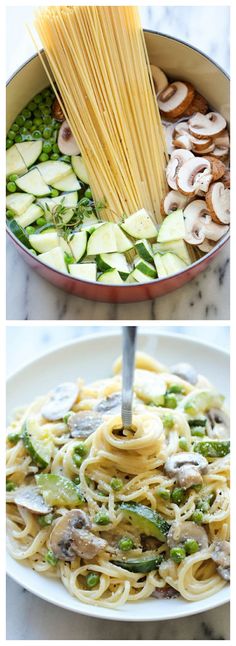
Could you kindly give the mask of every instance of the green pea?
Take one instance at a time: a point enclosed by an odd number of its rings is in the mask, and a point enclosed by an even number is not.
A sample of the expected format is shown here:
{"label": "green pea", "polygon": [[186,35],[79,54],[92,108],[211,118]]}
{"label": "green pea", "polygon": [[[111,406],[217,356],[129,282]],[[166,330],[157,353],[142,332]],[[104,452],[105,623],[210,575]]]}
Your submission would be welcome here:
{"label": "green pea", "polygon": [[172,394],[166,394],[165,397],[165,407],[174,409],[177,407],[178,403],[178,401],[175,394],[174,393]]}
{"label": "green pea", "polygon": [[8,149],[13,145],[13,141],[9,139],[7,139],[6,142],[6,149]]}
{"label": "green pea", "polygon": [[41,527],[43,527],[50,526],[52,523],[55,517],[53,513],[49,513],[45,515],[43,515],[38,517],[38,522]]}
{"label": "green pea", "polygon": [[39,102],[40,104],[42,100],[42,95],[40,94],[39,94],[34,97],[34,101],[38,106]]}
{"label": "green pea", "polygon": [[16,192],[17,188],[15,182],[11,182],[11,181],[7,183],[7,190],[12,193]]}
{"label": "green pea", "polygon": [[45,556],[45,560],[52,566],[56,566],[58,562],[58,558],[55,555],[51,549],[49,549]]}
{"label": "green pea", "polygon": [[52,132],[51,128],[47,127],[45,127],[43,131],[43,136],[46,140],[49,139],[50,139]]}
{"label": "green pea", "polygon": [[9,492],[10,492],[16,489],[17,485],[12,481],[8,480],[6,482],[6,491]]}
{"label": "green pea", "polygon": [[36,223],[39,227],[44,226],[47,222],[45,218],[43,217],[39,217],[36,221]]}
{"label": "green pea", "polygon": [[28,134],[24,136],[24,141],[32,141],[32,135],[28,133]]}
{"label": "green pea", "polygon": [[167,489],[163,487],[159,486],[158,488],[157,486],[156,493],[157,495],[164,500],[169,500],[170,498],[170,491]]}
{"label": "green pea", "polygon": [[18,179],[18,175],[16,174],[12,174],[9,176],[9,180],[13,182],[14,182]]}
{"label": "green pea", "polygon": [[49,88],[45,88],[47,89],[43,90],[42,95],[44,97],[51,96],[51,89]]}
{"label": "green pea", "polygon": [[168,389],[168,394],[173,394],[171,393],[178,394],[184,394],[185,392],[185,390],[183,386],[178,384],[172,384]]}
{"label": "green pea", "polygon": [[84,194],[86,198],[88,198],[90,201],[92,198],[92,193],[90,187],[87,189],[86,188],[85,194]]}
{"label": "green pea", "polygon": [[127,551],[131,550],[134,546],[134,542],[133,541],[130,537],[126,537],[124,536],[119,540],[118,545],[119,549],[126,552]]}
{"label": "green pea", "polygon": [[9,208],[6,212],[6,217],[10,219],[13,218],[15,218],[15,213],[10,209]]}
{"label": "green pea", "polygon": [[188,451],[189,447],[188,446],[188,442],[186,438],[185,437],[181,437],[180,439],[179,437],[179,448],[183,451]]}
{"label": "green pea", "polygon": [[40,126],[43,122],[42,118],[38,117],[35,117],[34,120],[34,122],[33,122],[35,126]]}
{"label": "green pea", "polygon": [[31,235],[35,233],[35,227],[31,225],[27,226],[25,230],[28,235]]}
{"label": "green pea", "polygon": [[17,123],[13,123],[11,127],[11,130],[15,132],[18,132],[19,128],[19,125]]}
{"label": "green pea", "polygon": [[47,96],[45,99],[45,104],[50,107],[52,103],[53,99],[51,96]]}
{"label": "green pea", "polygon": [[100,511],[96,513],[94,517],[94,522],[99,525],[106,525],[110,523],[110,521],[109,514],[105,511]]}
{"label": "green pea", "polygon": [[34,118],[40,118],[41,120],[42,116],[41,111],[37,108],[34,110]]}
{"label": "green pea", "polygon": [[70,156],[66,155],[62,155],[64,156],[61,156],[61,161],[68,162],[70,162],[71,161]]}
{"label": "green pea", "polygon": [[23,126],[23,127],[20,128],[20,133],[23,135],[27,134],[28,132],[27,128]]}
{"label": "green pea", "polygon": [[36,106],[36,103],[33,101],[32,101],[28,104],[28,108],[31,112],[35,110]]}
{"label": "green pea", "polygon": [[17,444],[18,442],[21,438],[21,433],[16,433],[12,432],[7,435],[7,440],[13,444]]}
{"label": "green pea", "polygon": [[206,513],[209,511],[210,505],[208,500],[207,499],[203,499],[198,501],[197,501],[196,505],[196,509],[200,510],[201,512]]}
{"label": "green pea", "polygon": [[121,478],[113,477],[110,482],[110,484],[111,488],[115,491],[120,491],[123,487],[123,482]]}
{"label": "green pea", "polygon": [[47,115],[43,115],[44,119],[44,123],[48,125],[49,125],[49,124],[53,126],[54,124],[52,119],[50,115],[46,114]]}
{"label": "green pea", "polygon": [[22,115],[26,118],[24,119],[29,119],[31,116],[31,111],[29,109],[25,109],[22,111]]}
{"label": "green pea", "polygon": [[187,539],[184,544],[184,548],[186,552],[187,555],[193,554],[198,551],[199,551],[199,543],[193,539]]}
{"label": "green pea", "polygon": [[51,197],[57,197],[59,195],[59,191],[58,190],[53,188],[51,191]]}
{"label": "green pea", "polygon": [[183,560],[185,559],[186,555],[185,549],[182,547],[172,547],[170,551],[170,558],[177,564],[178,564]]}
{"label": "green pea", "polygon": [[12,130],[9,130],[7,135],[8,137],[8,139],[12,140],[16,139],[15,138],[16,133]]}
{"label": "green pea", "polygon": [[25,127],[27,128],[31,128],[33,124],[33,121],[29,119],[25,121]]}
{"label": "green pea", "polygon": [[49,158],[48,154],[46,153],[41,153],[41,155],[39,157],[39,161],[43,162],[48,160]]}
{"label": "green pea", "polygon": [[51,105],[50,107],[44,104],[40,104],[39,107],[41,111],[42,112],[46,115],[50,115],[51,111]]}
{"label": "green pea", "polygon": [[49,154],[51,152],[52,148],[52,146],[50,142],[46,141],[43,144],[43,149],[42,147],[43,152]]}
{"label": "green pea", "polygon": [[186,493],[184,489],[183,488],[175,487],[171,493],[171,499],[175,504],[179,505],[184,502],[186,497]]}
{"label": "green pea", "polygon": [[15,138],[15,142],[17,143],[21,143],[23,138],[22,139],[22,135],[21,134],[17,134]]}
{"label": "green pea", "polygon": [[100,580],[100,576],[98,573],[94,572],[89,572],[89,573],[86,577],[86,583],[88,588],[93,588],[97,585],[98,585]]}
{"label": "green pea", "polygon": [[24,125],[25,119],[25,118],[22,114],[17,116],[15,122],[16,120],[16,123],[20,126]]}
{"label": "green pea", "polygon": [[34,130],[32,134],[34,139],[40,139],[42,136],[41,132],[38,130]]}
{"label": "green pea", "polygon": [[52,154],[51,154],[50,158],[51,160],[55,160],[55,161],[59,159],[59,154],[55,153],[54,153]]}
{"label": "green pea", "polygon": [[191,518],[191,520],[197,524],[202,524],[203,518],[203,512],[199,510],[195,510],[192,515]]}
{"label": "green pea", "polygon": [[56,153],[60,153],[60,152],[59,148],[57,144],[53,144],[53,152]]}
{"label": "green pea", "polygon": [[72,458],[73,462],[77,468],[80,468],[81,464],[82,464],[83,460],[82,456],[78,455],[75,453],[74,452]]}
{"label": "green pea", "polygon": [[88,450],[84,442],[81,442],[77,444],[76,445],[74,448],[74,452],[82,457],[83,457],[87,456],[88,452]]}

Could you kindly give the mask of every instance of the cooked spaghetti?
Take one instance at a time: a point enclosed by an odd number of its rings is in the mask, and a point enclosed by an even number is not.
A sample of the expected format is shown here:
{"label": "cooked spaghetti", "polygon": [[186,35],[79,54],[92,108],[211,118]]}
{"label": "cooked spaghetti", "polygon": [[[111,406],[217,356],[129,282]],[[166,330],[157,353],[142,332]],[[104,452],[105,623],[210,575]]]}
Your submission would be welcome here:
{"label": "cooked spaghetti", "polygon": [[55,90],[65,115],[80,148],[87,168],[93,196],[96,201],[107,199],[107,219],[118,220],[123,212],[128,215],[143,207],[150,211],[158,223],[162,221],[160,205],[166,193],[165,169],[167,161],[166,147],[143,33],[137,7],[51,6],[38,10],[35,25],[44,47],[50,67],[47,72],[55,89],[54,77],[59,93]]}
{"label": "cooked spaghetti", "polygon": [[113,377],[86,385],[82,382],[62,384],[50,393],[17,412],[7,434],[7,503],[8,549],[13,558],[23,561],[40,574],[60,579],[71,595],[83,602],[113,608],[130,601],[139,601],[150,597],[167,598],[178,595],[189,601],[196,601],[214,594],[229,581],[229,462],[228,417],[223,405],[223,397],[217,393],[207,380],[186,364],[173,367],[170,371],[144,353],[136,353],[132,431],[123,429],[120,415],[121,361],[116,362]]}

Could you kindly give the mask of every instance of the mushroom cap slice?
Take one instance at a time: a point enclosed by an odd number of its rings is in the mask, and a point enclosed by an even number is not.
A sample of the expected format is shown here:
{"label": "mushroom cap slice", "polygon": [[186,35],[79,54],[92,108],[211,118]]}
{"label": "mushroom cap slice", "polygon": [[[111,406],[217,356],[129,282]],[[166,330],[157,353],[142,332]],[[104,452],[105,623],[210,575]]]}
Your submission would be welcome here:
{"label": "mushroom cap slice", "polygon": [[44,405],[41,411],[42,415],[47,419],[51,421],[62,419],[71,408],[77,399],[79,390],[77,385],[72,382],[66,382],[59,385],[51,392],[49,401]]}
{"label": "mushroom cap slice", "polygon": [[224,185],[224,187],[230,189],[230,172],[229,170],[225,170],[225,172],[222,178],[221,179],[221,180]]}
{"label": "mushroom cap slice", "polygon": [[207,159],[210,161],[211,165],[212,178],[214,182],[220,180],[218,179],[222,178],[226,170],[225,165],[221,160],[214,157],[214,156],[208,155],[210,156],[205,156],[205,159]]}
{"label": "mushroom cap slice", "polygon": [[168,85],[168,80],[166,75],[163,71],[163,70],[158,67],[154,65],[150,65],[153,81],[157,97]]}
{"label": "mushroom cap slice", "polygon": [[200,549],[206,549],[208,546],[208,537],[206,532],[204,528],[191,521],[187,521],[181,522],[175,521],[172,525],[168,533],[167,538],[167,543],[170,548],[174,547],[178,545],[183,544],[190,538],[196,541],[199,545]]}
{"label": "mushroom cap slice", "polygon": [[214,137],[214,142],[217,147],[229,148],[230,144],[230,140],[229,135],[227,128],[219,134],[215,136]]}
{"label": "mushroom cap slice", "polygon": [[202,482],[201,474],[205,474],[208,469],[208,463],[206,458],[197,453],[193,452],[180,452],[169,457],[164,465],[164,469],[167,475],[175,478],[179,486],[186,489],[194,485],[203,483]]}
{"label": "mushroom cap slice", "polygon": [[212,153],[212,156],[219,158],[223,161],[226,162],[228,159],[229,148],[225,147],[222,147],[214,146],[214,149]]}
{"label": "mushroom cap slice", "polygon": [[211,222],[211,217],[208,210],[205,200],[193,200],[184,210],[185,236],[184,240],[190,244],[198,245],[203,243],[205,239],[206,235],[206,225]]}
{"label": "mushroom cap slice", "polygon": [[173,136],[174,132],[175,124],[169,124],[167,125],[165,124],[163,125],[164,129],[164,133],[166,144],[168,154],[171,155],[174,149],[173,142]]}
{"label": "mushroom cap slice", "polygon": [[42,514],[46,514],[52,511],[52,507],[51,507],[45,503],[43,498],[39,491],[38,487],[34,485],[30,485],[28,486],[23,486],[18,488],[14,496],[14,502],[18,505],[27,509],[33,513],[38,515]]}
{"label": "mushroom cap slice", "polygon": [[205,240],[199,246],[198,244],[198,249],[204,253],[209,253],[214,247],[213,241],[211,241],[205,238]]}
{"label": "mushroom cap slice", "polygon": [[222,115],[218,113],[214,112],[209,112],[206,116],[198,112],[189,118],[189,129],[192,134],[197,137],[203,138],[207,138],[212,137],[218,134],[223,131],[226,127],[226,121]]}
{"label": "mushroom cap slice", "polygon": [[55,98],[52,105],[52,116],[58,121],[63,122],[65,118],[63,111],[57,98],[55,96]]}
{"label": "mushroom cap slice", "polygon": [[211,408],[207,413],[207,417],[209,421],[208,430],[207,435],[214,439],[224,439],[229,437],[230,421],[228,413],[224,410],[216,408]]}
{"label": "mushroom cap slice", "polygon": [[230,545],[229,541],[217,541],[213,543],[214,549],[211,554],[211,558],[217,565],[217,572],[224,580],[229,581],[230,579]]}
{"label": "mushroom cap slice", "polygon": [[186,381],[193,385],[197,384],[198,378],[198,374],[194,367],[190,364],[182,362],[174,365],[171,368],[171,372]]}
{"label": "mushroom cap slice", "polygon": [[171,157],[166,168],[166,175],[167,181],[170,187],[175,190],[178,190],[177,181],[177,175],[181,167],[189,160],[194,159],[192,152],[182,149],[177,149],[172,152]]}
{"label": "mushroom cap slice", "polygon": [[176,179],[177,189],[184,194],[189,196],[193,196],[197,194],[198,190],[203,190],[201,191],[207,192],[210,183],[212,179],[211,169],[211,165],[209,161],[204,158],[191,156],[184,164],[177,168],[176,175],[177,175]]}
{"label": "mushroom cap slice", "polygon": [[170,213],[179,209],[184,209],[185,207],[188,203],[188,197],[175,190],[171,190],[166,196],[164,199],[163,204],[163,208],[164,214],[169,215]]}
{"label": "mushroom cap slice", "polygon": [[208,192],[206,196],[206,202],[210,213],[212,218],[216,223],[221,224],[229,224],[230,220],[230,190],[224,186],[223,182],[216,182],[211,185]]}
{"label": "mushroom cap slice", "polygon": [[187,150],[191,150],[192,146],[190,136],[187,132],[186,134],[178,135],[177,134],[173,140],[173,145],[178,148],[182,148]]}
{"label": "mushroom cap slice", "polygon": [[158,102],[159,108],[164,115],[168,118],[176,118],[185,112],[185,111],[192,101],[195,93],[193,86],[189,82],[174,81],[173,83],[169,84],[167,88],[162,91],[158,96],[157,100]]}
{"label": "mushroom cap slice", "polygon": [[50,536],[50,547],[57,558],[64,561],[72,562],[79,556],[85,559],[91,559],[102,550],[106,547],[107,542],[99,537],[95,536],[91,531],[91,523],[87,514],[81,510],[75,509],[64,514],[55,524]]}
{"label": "mushroom cap slice", "polygon": [[102,413],[106,414],[112,412],[113,415],[116,411],[120,413],[121,409],[121,392],[117,392],[110,395],[105,399],[102,400],[95,406],[95,410]]}
{"label": "mushroom cap slice", "polygon": [[64,154],[65,155],[78,155],[80,152],[80,150],[73,135],[70,127],[66,120],[64,121],[61,126],[58,135],[58,140],[57,142],[60,152]]}
{"label": "mushroom cap slice", "polygon": [[77,413],[72,413],[68,419],[67,424],[70,430],[70,436],[74,438],[78,438],[85,439],[95,432],[103,422],[103,416],[92,410],[86,411],[80,411]]}
{"label": "mushroom cap slice", "polygon": [[190,116],[198,112],[205,115],[208,111],[208,104],[206,99],[200,94],[196,92],[192,102],[186,110],[185,113],[186,115]]}

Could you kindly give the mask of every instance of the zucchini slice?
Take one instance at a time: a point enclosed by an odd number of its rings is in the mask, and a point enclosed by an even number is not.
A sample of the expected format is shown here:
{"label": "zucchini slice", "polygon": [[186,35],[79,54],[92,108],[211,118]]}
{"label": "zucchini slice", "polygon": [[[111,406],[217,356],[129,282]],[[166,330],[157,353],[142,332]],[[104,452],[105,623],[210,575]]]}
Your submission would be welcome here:
{"label": "zucchini slice", "polygon": [[35,204],[31,204],[31,206],[23,213],[15,218],[18,224],[24,228],[30,225],[34,222],[41,216],[43,212],[41,208],[37,205]]}
{"label": "zucchini slice", "polygon": [[163,222],[160,227],[157,238],[157,242],[167,242],[179,239],[183,239],[185,236],[185,230],[183,212],[180,208],[166,216]]}
{"label": "zucchini slice", "polygon": [[87,255],[98,255],[104,253],[109,253],[117,251],[117,246],[114,234],[114,225],[111,223],[105,223],[100,226],[94,230],[89,239],[87,247]]}
{"label": "zucchini slice", "polygon": [[146,276],[150,279],[155,279],[157,276],[156,270],[152,263],[147,262],[149,261],[144,260],[141,258],[136,258],[134,261],[134,265],[137,270]]}
{"label": "zucchini slice", "polygon": [[96,263],[94,262],[88,263],[90,262],[85,262],[83,263],[77,264],[73,264],[69,265],[69,271],[72,276],[79,279],[83,280],[87,280],[91,282],[96,282],[96,276],[97,270]]}
{"label": "zucchini slice", "polygon": [[34,233],[29,236],[29,240],[32,247],[34,249],[39,253],[44,253],[50,251],[55,248],[59,246],[59,238],[57,232],[47,232],[45,233]]}
{"label": "zucchini slice", "polygon": [[163,260],[163,255],[165,254],[157,253],[154,256],[154,261],[157,272],[158,278],[164,278],[168,276]]}
{"label": "zucchini slice", "polygon": [[27,451],[35,464],[42,468],[46,468],[50,463],[51,458],[52,454],[53,444],[51,439],[47,432],[45,432],[44,428],[38,424],[38,422],[32,418],[25,421],[22,430],[22,437],[24,445]]}
{"label": "zucchini slice", "polygon": [[170,252],[174,253],[176,255],[187,264],[191,264],[192,261],[186,244],[182,239],[179,240],[175,240],[167,242],[158,242],[152,245],[153,253],[155,254],[159,252],[161,253]]}
{"label": "zucchini slice", "polygon": [[151,245],[146,239],[142,239],[135,242],[135,248],[138,253],[139,257],[148,262],[153,263],[153,253]]}
{"label": "zucchini slice", "polygon": [[16,185],[23,191],[27,193],[35,195],[36,197],[50,194],[50,189],[42,177],[37,168],[34,168],[21,177],[16,180]]}
{"label": "zucchini slice", "polygon": [[87,232],[85,231],[81,231],[83,232],[78,232],[74,234],[72,238],[70,239],[69,244],[61,237],[59,243],[63,251],[71,255],[71,251],[72,252],[76,263],[83,257],[86,251],[87,239]]}
{"label": "zucchini slice", "polygon": [[157,569],[163,560],[163,557],[158,554],[155,556],[143,556],[139,558],[134,558],[119,560],[112,560],[111,562],[115,565],[131,572],[138,573],[147,573],[156,569]]}
{"label": "zucchini slice", "polygon": [[200,390],[197,392],[190,393],[180,402],[179,408],[183,408],[187,414],[195,416],[199,414],[199,413],[203,413],[211,408],[220,408],[224,401],[224,396],[220,394],[213,390]]}
{"label": "zucchini slice", "polygon": [[124,254],[116,252],[112,253],[102,254],[97,257],[97,262],[98,268],[103,272],[111,269],[115,269],[120,273],[121,278],[126,279],[129,274],[130,270],[126,259]]}
{"label": "zucchini slice", "polygon": [[43,144],[42,140],[38,140],[36,141],[31,141],[19,143],[16,143],[16,147],[18,151],[23,159],[24,162],[27,167],[28,168],[33,165],[41,153],[42,151]]}
{"label": "zucchini slice", "polygon": [[9,228],[11,231],[22,244],[29,249],[31,249],[31,244],[30,244],[28,235],[26,234],[24,229],[19,225],[15,219],[13,219],[9,221]]}
{"label": "zucchini slice", "polygon": [[27,194],[21,193],[15,192],[17,193],[9,194],[6,198],[6,205],[7,209],[10,209],[16,216],[20,216],[30,207],[34,200],[34,195]]}
{"label": "zucchini slice", "polygon": [[82,187],[81,186],[75,174],[72,169],[71,169],[69,174],[58,180],[53,181],[51,185],[56,189],[60,191],[67,192],[73,192],[78,190]]}
{"label": "zucchini slice", "polygon": [[79,155],[74,156],[74,155],[71,157],[71,161],[72,167],[74,171],[77,176],[83,183],[88,184],[89,184],[89,179],[87,170],[84,162],[81,156]]}
{"label": "zucchini slice", "polygon": [[38,170],[46,183],[50,185],[54,182],[60,181],[61,180],[70,174],[71,170],[70,164],[60,161],[52,161],[48,161],[42,162],[37,165]]}
{"label": "zucchini slice", "polygon": [[194,443],[194,451],[202,455],[207,458],[220,458],[225,456],[230,453],[230,440],[206,440],[202,441]]}
{"label": "zucchini slice", "polygon": [[170,528],[169,523],[159,514],[148,507],[139,503],[129,502],[123,502],[120,506],[124,516],[127,519],[145,535],[152,536],[158,539],[159,541],[164,542],[166,541],[166,536]]}
{"label": "zucchini slice", "polygon": [[35,476],[35,479],[41,493],[46,503],[50,506],[63,506],[71,508],[83,506],[84,499],[77,485],[66,477],[55,474],[40,474]]}
{"label": "zucchini slice", "polygon": [[157,236],[157,228],[148,212],[143,208],[126,218],[125,222],[120,225],[123,230],[134,238],[138,239],[142,238],[146,239],[153,238]]}
{"label": "zucchini slice", "polygon": [[[24,175],[24,173],[27,173],[27,166],[26,166],[22,157],[17,149],[16,145],[14,145],[6,151],[6,175],[7,177],[12,174],[16,174],[19,176]],[[32,191],[29,192],[32,193]]]}
{"label": "zucchini slice", "polygon": [[[68,273],[64,257],[64,254],[61,248],[59,246],[54,248],[49,251],[38,255],[38,259],[40,260],[44,263],[57,270],[67,274]],[[46,235],[48,234],[44,234],[42,235]]]}
{"label": "zucchini slice", "polygon": [[124,281],[122,279],[119,273],[116,269],[111,269],[107,271],[106,271],[102,274],[99,276],[98,281],[99,282],[112,285],[123,284]]}

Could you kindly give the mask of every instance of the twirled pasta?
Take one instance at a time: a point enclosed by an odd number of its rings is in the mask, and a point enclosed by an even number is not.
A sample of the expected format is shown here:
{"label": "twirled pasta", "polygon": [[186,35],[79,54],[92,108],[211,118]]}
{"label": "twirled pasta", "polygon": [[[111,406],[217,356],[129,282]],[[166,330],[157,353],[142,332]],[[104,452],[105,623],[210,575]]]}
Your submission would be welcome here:
{"label": "twirled pasta", "polygon": [[[217,443],[217,429],[214,438],[214,450],[224,447],[224,455],[207,458],[207,468],[201,476],[201,486],[178,487],[178,475],[167,472],[167,461],[185,452],[186,456],[197,454],[201,443],[209,444],[209,412],[211,408],[225,415],[221,398],[205,378],[198,376],[194,385],[170,372],[163,366],[146,355],[140,354],[137,360],[132,430],[122,429],[118,394],[121,390],[120,359],[115,363],[115,376],[86,385],[78,380],[78,395],[65,419],[46,420],[42,412],[51,395],[39,398],[29,406],[19,411],[10,425],[7,442],[7,507],[8,549],[13,558],[26,562],[38,573],[59,578],[70,593],[82,602],[114,608],[126,602],[143,600],[153,595],[169,596],[171,589],[188,601],[197,601],[215,593],[227,583],[215,555],[215,547],[229,542],[229,469],[228,440],[222,441],[222,424],[220,432],[221,444]],[[17,493],[22,492],[24,487],[34,487],[39,473],[65,478],[80,492],[82,508],[93,536],[102,539],[102,548],[92,559],[84,558],[79,553],[71,560],[61,558],[47,559],[52,550],[52,533],[62,518],[67,519],[69,509],[78,509],[80,504],[54,503],[50,514],[35,513],[28,503],[17,504]],[[188,553],[186,543],[180,541],[180,547],[185,555],[178,563],[170,543],[171,526],[183,527],[199,526],[207,537],[207,545],[203,548],[198,542],[196,551]],[[81,451],[81,438],[79,432],[73,437],[69,420],[76,415],[84,419],[92,413],[94,422],[101,416],[97,428],[84,439],[82,457],[75,459],[78,443]],[[50,462],[42,469],[37,462],[37,455],[27,443],[22,429],[30,418],[36,429],[36,447],[39,452],[41,437],[50,449]],[[148,529],[144,521],[152,512],[152,519],[160,519],[166,523],[166,536],[157,538],[157,530]],[[197,402],[201,392],[208,393],[204,403],[193,414],[186,405],[191,394]],[[141,564],[140,571],[132,571],[125,568],[129,561]],[[103,514],[107,524],[96,523],[96,516]],[[154,567],[145,570],[147,560],[156,559]],[[152,401],[153,393],[158,396],[158,387],[161,394],[155,406]],[[176,490],[181,491],[182,500],[177,500]],[[151,386],[149,402],[147,386],[150,382]],[[46,493],[40,488],[40,497]],[[113,408],[115,396],[118,402]],[[133,516],[126,509],[135,512]],[[143,514],[141,523],[139,514]]]}

